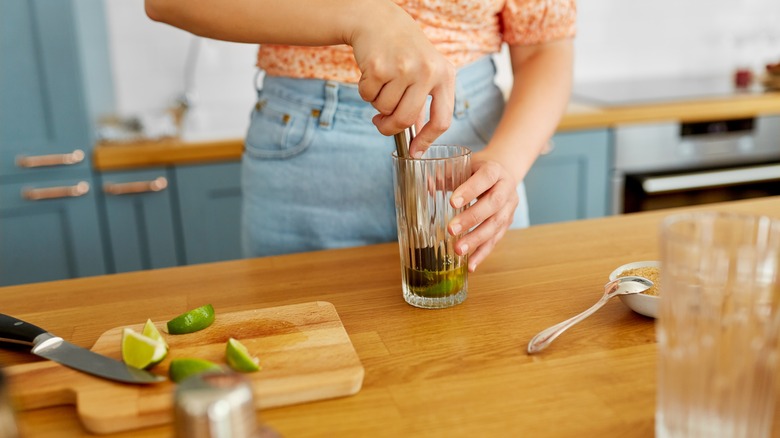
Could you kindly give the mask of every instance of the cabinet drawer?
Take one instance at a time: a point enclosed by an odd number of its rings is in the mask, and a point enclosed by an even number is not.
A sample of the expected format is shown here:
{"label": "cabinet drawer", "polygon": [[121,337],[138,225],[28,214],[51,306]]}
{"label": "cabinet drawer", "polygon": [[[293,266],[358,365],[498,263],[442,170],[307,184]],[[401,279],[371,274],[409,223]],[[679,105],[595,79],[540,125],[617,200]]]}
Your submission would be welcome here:
{"label": "cabinet drawer", "polygon": [[555,134],[553,138],[554,146],[550,153],[539,157],[524,180],[528,197],[530,220],[532,225],[605,216],[608,212],[610,137],[608,129]]}
{"label": "cabinet drawer", "polygon": [[109,269],[113,272],[123,272],[181,265],[182,257],[172,200],[175,189],[172,184],[173,179],[168,168],[159,168],[134,171],[104,173],[98,176],[100,195],[105,209],[105,213],[109,252]]}
{"label": "cabinet drawer", "polygon": [[106,274],[106,268],[99,224],[95,192],[90,173],[85,173],[82,178],[75,177],[6,184],[0,185],[0,261],[0,285],[7,285]]}

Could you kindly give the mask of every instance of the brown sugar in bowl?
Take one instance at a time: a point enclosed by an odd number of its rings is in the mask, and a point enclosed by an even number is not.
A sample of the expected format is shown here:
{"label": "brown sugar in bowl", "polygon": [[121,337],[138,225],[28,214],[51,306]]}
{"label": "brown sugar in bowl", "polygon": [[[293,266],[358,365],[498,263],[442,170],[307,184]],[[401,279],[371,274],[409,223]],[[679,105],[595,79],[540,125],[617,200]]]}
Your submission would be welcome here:
{"label": "brown sugar in bowl", "polygon": [[661,292],[659,288],[660,276],[660,261],[639,261],[622,265],[615,269],[609,276],[610,281],[622,276],[631,275],[640,276],[651,280],[655,285],[643,293],[627,295],[620,295],[619,297],[622,302],[635,312],[648,317],[656,318],[660,299],[659,295]]}

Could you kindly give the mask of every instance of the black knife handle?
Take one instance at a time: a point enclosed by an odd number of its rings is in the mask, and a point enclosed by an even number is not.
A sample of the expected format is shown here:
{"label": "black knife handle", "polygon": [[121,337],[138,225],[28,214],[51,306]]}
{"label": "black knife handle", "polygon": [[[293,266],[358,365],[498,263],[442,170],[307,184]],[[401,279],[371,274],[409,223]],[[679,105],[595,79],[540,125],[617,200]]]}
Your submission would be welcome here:
{"label": "black knife handle", "polygon": [[48,332],[34,325],[8,315],[0,314],[0,342],[8,342],[33,346],[36,337]]}

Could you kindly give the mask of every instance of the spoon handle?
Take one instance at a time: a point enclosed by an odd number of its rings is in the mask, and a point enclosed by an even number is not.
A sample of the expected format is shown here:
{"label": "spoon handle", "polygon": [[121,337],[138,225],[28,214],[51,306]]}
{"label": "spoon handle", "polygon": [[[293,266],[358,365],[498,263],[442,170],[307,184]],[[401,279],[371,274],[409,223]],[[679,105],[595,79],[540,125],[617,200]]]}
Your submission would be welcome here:
{"label": "spoon handle", "polygon": [[581,313],[575,316],[542,331],[532,338],[528,345],[527,350],[530,355],[544,349],[555,339],[566,330],[589,316],[599,309],[608,301],[615,296],[619,295],[634,294],[642,292],[653,286],[653,282],[645,278],[634,276],[625,276],[612,280],[606,284],[604,293],[597,303]]}
{"label": "spoon handle", "polygon": [[565,331],[574,325],[580,322],[602,307],[610,298],[608,294],[604,294],[594,305],[577,315],[543,330],[531,339],[528,345],[527,350],[529,354],[536,353],[546,348],[554,340]]}

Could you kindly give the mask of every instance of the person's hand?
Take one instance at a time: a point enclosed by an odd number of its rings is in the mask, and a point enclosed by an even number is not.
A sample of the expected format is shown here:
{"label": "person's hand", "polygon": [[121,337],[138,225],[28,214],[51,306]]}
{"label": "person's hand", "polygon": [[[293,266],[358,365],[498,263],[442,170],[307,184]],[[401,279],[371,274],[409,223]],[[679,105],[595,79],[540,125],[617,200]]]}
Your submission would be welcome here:
{"label": "person's hand", "polygon": [[455,252],[461,255],[469,254],[469,271],[474,272],[476,268],[490,253],[512,223],[515,210],[520,202],[516,191],[517,183],[506,168],[497,162],[483,156],[477,152],[472,155],[472,176],[452,193],[450,202],[453,207],[459,208],[476,200],[474,204],[451,220],[447,228],[452,235],[457,235],[465,230],[474,229],[459,239],[455,245]]}
{"label": "person's hand", "polygon": [[[373,19],[364,21],[365,25],[359,27],[346,39],[353,48],[355,58],[362,75],[358,85],[360,96],[380,112],[372,120],[383,135],[393,135],[414,124],[421,126],[410,146],[410,153],[414,156],[420,156],[450,126],[454,104],[454,92],[455,70],[453,65],[441,54],[434,47],[411,17],[401,8],[388,0],[380,3],[382,11],[373,10]],[[429,121],[423,124],[427,96],[432,96]]]}

